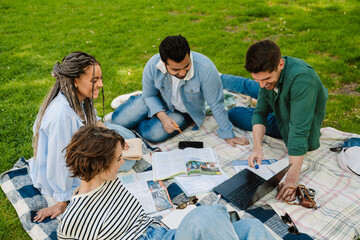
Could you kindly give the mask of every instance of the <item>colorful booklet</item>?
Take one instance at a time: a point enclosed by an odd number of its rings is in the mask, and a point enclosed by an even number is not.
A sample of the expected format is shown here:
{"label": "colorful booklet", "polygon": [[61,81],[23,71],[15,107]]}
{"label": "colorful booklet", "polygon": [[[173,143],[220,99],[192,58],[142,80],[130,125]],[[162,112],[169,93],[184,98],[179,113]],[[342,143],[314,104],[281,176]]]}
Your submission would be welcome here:
{"label": "colorful booklet", "polygon": [[152,178],[153,174],[151,170],[146,172],[140,173],[122,176],[121,181],[124,186],[128,191],[134,195],[142,205],[145,213],[149,214],[161,211],[169,210],[169,211],[174,209],[174,207],[168,193],[167,189],[162,181],[153,181]]}
{"label": "colorful booklet", "polygon": [[183,150],[178,149],[173,151],[163,152],[156,152],[152,154],[153,178],[155,181],[160,180],[164,180],[176,176],[180,174],[203,174],[220,175],[221,173],[220,166],[217,160],[216,155],[213,148],[186,148]]}

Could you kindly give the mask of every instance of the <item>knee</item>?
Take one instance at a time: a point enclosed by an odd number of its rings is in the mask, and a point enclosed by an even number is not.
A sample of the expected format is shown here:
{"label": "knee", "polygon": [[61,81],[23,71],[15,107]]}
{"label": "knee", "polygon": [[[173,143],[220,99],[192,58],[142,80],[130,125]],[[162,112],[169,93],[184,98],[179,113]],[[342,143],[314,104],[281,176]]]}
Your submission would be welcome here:
{"label": "knee", "polygon": [[229,220],[229,216],[227,210],[225,206],[221,204],[216,204],[213,206],[201,206],[195,209],[190,213],[188,213],[192,215],[190,217],[192,220],[195,219],[198,221],[203,221],[208,222],[208,218],[209,219],[215,218],[220,219],[223,221]]}
{"label": "knee", "polygon": [[237,230],[241,229],[241,230],[244,234],[248,234],[250,232],[254,230],[256,231],[258,230],[262,230],[264,227],[262,222],[258,219],[247,218],[249,219],[244,219],[237,221],[233,223],[235,229]]}
{"label": "knee", "polygon": [[126,114],[123,114],[121,109],[117,108],[117,110],[116,108],[112,115],[111,122],[111,123],[119,125],[126,127],[128,127],[128,121],[126,121],[127,119],[124,115]]}
{"label": "knee", "polygon": [[179,226],[177,234],[176,239],[238,239],[234,228],[229,219],[229,216],[226,210],[226,207],[222,205],[217,204],[214,206],[201,206],[193,210],[188,214],[184,218]]}
{"label": "knee", "polygon": [[152,143],[157,143],[162,142],[166,140],[172,136],[173,135],[168,133],[162,128],[158,128],[154,127],[150,129],[145,130],[145,132],[142,128],[142,130],[138,130],[139,129],[141,129],[143,123],[140,123],[140,124],[137,130],[142,137],[148,141]]}
{"label": "knee", "polygon": [[254,109],[250,108],[239,107],[235,107],[235,108],[230,109],[228,113],[229,119],[232,123],[235,126],[241,129],[248,131],[252,131],[252,118]]}
{"label": "knee", "polygon": [[229,108],[228,114],[230,121],[232,117],[233,119],[235,115],[236,117],[237,113],[237,109],[241,107],[235,107],[230,109]]}
{"label": "knee", "polygon": [[110,123],[106,123],[105,126],[116,131],[119,134],[125,139],[129,139],[134,138],[136,137],[134,133],[130,130],[124,127],[123,127],[120,125]]}
{"label": "knee", "polygon": [[133,128],[146,118],[147,118],[148,110],[142,95],[138,95],[140,96],[134,96],[130,97],[127,101],[122,104],[116,109],[115,110],[112,115],[112,123],[114,123],[125,127],[131,129]]}
{"label": "knee", "polygon": [[235,108],[231,108],[228,112],[229,120],[234,123],[235,122],[236,122],[243,118],[247,111],[246,112],[246,108],[242,107],[233,107]]}
{"label": "knee", "polygon": [[181,129],[183,129],[187,127],[190,123],[189,121],[185,119],[185,118],[181,113],[175,112],[169,112],[168,115],[170,117],[179,125]]}

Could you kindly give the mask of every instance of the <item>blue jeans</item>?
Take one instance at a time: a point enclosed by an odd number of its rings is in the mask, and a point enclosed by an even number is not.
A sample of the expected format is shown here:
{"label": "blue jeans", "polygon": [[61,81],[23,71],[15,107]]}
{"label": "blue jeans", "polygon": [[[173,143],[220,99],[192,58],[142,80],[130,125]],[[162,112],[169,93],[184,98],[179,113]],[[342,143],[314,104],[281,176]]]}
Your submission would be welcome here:
{"label": "blue jeans", "polygon": [[[126,101],[122,104],[113,112],[112,119],[112,123],[116,124],[129,129],[133,129],[137,131],[143,138],[151,142],[156,143],[164,141],[178,134],[180,132],[176,131],[171,133],[167,133],[164,129],[162,124],[160,120],[155,116],[151,118],[148,117],[148,108],[141,94],[137,96],[132,96]],[[169,110],[165,110],[166,114],[170,117],[174,119],[179,126],[182,131],[193,122],[191,118],[188,114],[180,112],[176,110],[173,112]]]}
{"label": "blue jeans", "polygon": [[[251,97],[257,99],[260,87],[258,83],[251,79],[232,75],[222,74],[221,77],[223,88],[228,90],[250,96]],[[252,119],[254,111],[254,108],[235,107],[229,110],[228,114],[229,118],[233,125],[241,129],[248,131],[252,131]],[[266,135],[276,138],[282,138],[280,133],[276,119],[272,112],[267,117]]]}
{"label": "blue jeans", "polygon": [[168,230],[162,227],[154,227],[150,226],[147,230],[139,239],[142,240],[165,240],[202,239],[207,240],[230,239],[275,239],[267,230],[259,220],[255,219],[248,219],[242,220],[232,223],[230,222],[230,218],[224,205],[217,204],[214,206],[201,206],[191,211],[181,222],[178,229],[174,230]]}
{"label": "blue jeans", "polygon": [[114,124],[107,122],[106,121],[105,126],[108,128],[114,130],[119,134],[125,139],[129,139],[134,138],[136,137],[134,133],[130,130],[126,128],[119,125]]}

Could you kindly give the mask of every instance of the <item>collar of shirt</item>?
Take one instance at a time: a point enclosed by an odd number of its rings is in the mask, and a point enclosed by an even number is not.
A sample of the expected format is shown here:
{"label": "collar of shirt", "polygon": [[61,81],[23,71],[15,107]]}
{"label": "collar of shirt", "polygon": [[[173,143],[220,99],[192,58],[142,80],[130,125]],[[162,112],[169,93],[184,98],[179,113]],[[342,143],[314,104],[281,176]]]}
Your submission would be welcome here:
{"label": "collar of shirt", "polygon": [[[191,67],[184,79],[185,80],[191,80],[189,79],[193,78],[194,74],[194,67],[192,53],[190,52]],[[158,63],[156,64],[156,68],[160,70],[163,74],[166,74],[167,72],[167,70],[164,62],[160,59]]]}
{"label": "collar of shirt", "polygon": [[278,81],[276,85],[273,90],[274,92],[278,94],[279,90],[281,90],[282,85],[284,80],[284,73],[286,69],[286,63],[287,63],[286,59],[287,61],[286,57],[283,57],[284,61],[284,66],[282,70]]}

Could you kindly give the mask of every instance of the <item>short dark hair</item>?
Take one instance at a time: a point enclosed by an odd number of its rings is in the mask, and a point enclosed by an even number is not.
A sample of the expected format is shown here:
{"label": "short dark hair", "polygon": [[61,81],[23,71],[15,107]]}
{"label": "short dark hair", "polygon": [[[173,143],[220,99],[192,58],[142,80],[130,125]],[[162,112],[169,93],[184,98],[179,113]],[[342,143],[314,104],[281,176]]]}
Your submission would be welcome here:
{"label": "short dark hair", "polygon": [[176,35],[174,36],[168,36],[160,43],[159,50],[160,56],[162,61],[166,64],[167,64],[167,60],[170,59],[178,63],[185,59],[186,54],[190,54],[190,47],[188,41],[181,35]]}
{"label": "short dark hair", "polygon": [[77,177],[87,182],[94,178],[98,174],[109,169],[110,165],[115,157],[115,151],[118,143],[120,143],[123,149],[125,143],[124,138],[115,131],[107,128],[94,126],[83,126],[73,136],[69,144],[65,149],[66,165],[69,169],[73,177]]}
{"label": "short dark hair", "polygon": [[252,73],[256,73],[260,72],[269,71],[270,73],[277,69],[279,63],[281,59],[281,52],[279,46],[273,42],[269,40],[264,40],[256,43],[250,46],[246,54],[246,59],[245,68],[248,72]]}

